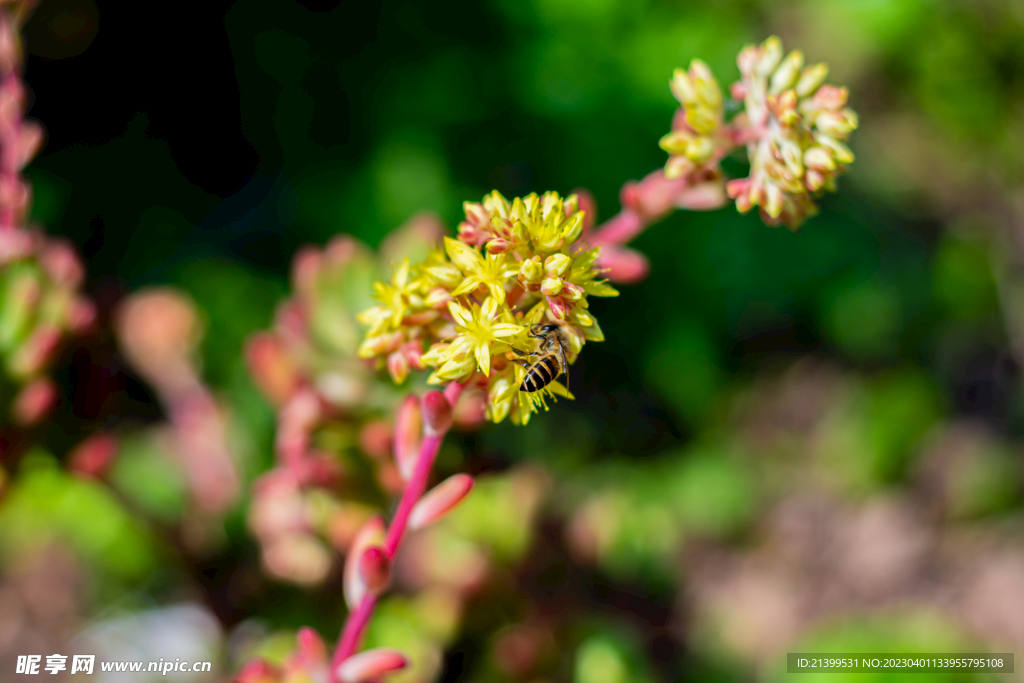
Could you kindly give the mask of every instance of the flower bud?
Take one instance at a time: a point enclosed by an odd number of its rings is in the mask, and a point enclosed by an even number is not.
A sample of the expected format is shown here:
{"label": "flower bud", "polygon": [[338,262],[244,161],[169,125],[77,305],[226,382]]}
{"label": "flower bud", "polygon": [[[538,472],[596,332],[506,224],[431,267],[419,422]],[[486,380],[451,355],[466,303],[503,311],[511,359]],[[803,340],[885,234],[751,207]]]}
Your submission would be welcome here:
{"label": "flower bud", "polygon": [[564,254],[555,254],[548,257],[544,262],[544,267],[549,274],[559,277],[562,277],[571,266],[572,260],[570,257]]}
{"label": "flower bud", "polygon": [[118,448],[118,442],[114,436],[107,434],[98,434],[88,438],[73,449],[68,460],[68,469],[72,472],[87,478],[98,478],[104,476],[115,459]]}
{"label": "flower bud", "polygon": [[759,58],[755,66],[755,69],[758,76],[767,77],[775,70],[781,61],[783,48],[780,40],[777,36],[772,36],[765,41],[761,50]]}
{"label": "flower bud", "polygon": [[828,67],[823,62],[804,69],[795,87],[798,96],[802,98],[812,96],[823,83],[828,74]]}
{"label": "flower bud", "polygon": [[430,290],[425,300],[425,304],[433,309],[442,310],[447,308],[448,303],[452,300],[450,290],[444,288],[439,286]]}
{"label": "flower bud", "polygon": [[421,404],[426,434],[434,436],[444,434],[450,427],[452,423],[452,407],[446,396],[442,392],[434,390],[424,394]]}
{"label": "flower bud", "polygon": [[342,683],[365,683],[377,680],[385,674],[405,668],[408,664],[408,659],[399,651],[387,648],[375,648],[352,656],[343,662],[338,669],[338,677]]}
{"label": "flower bud", "polygon": [[793,87],[797,80],[800,70],[804,64],[804,57],[801,51],[795,49],[784,59],[771,78],[769,93],[776,94]]}
{"label": "flower bud", "polygon": [[526,259],[521,263],[520,270],[520,277],[526,282],[534,284],[539,284],[542,280],[544,276],[544,269],[539,256],[531,259]]}
{"label": "flower bud", "polygon": [[362,577],[361,564],[363,555],[368,548],[381,544],[384,540],[385,528],[383,521],[379,516],[374,516],[367,521],[356,535],[352,542],[347,555],[344,570],[343,585],[346,601],[350,609],[354,609],[362,599],[367,590],[367,586]]}
{"label": "flower bud", "polygon": [[393,381],[397,384],[402,384],[408,376],[410,369],[408,358],[401,350],[397,350],[388,355],[386,364],[389,373]]}
{"label": "flower bud", "polygon": [[391,560],[381,546],[371,546],[362,553],[359,562],[359,569],[360,577],[369,592],[373,594],[378,594],[386,588],[390,577]]}
{"label": "flower bud", "polygon": [[816,146],[807,150],[804,154],[803,160],[806,167],[823,172],[830,172],[835,170],[836,166],[831,153],[826,147]]}
{"label": "flower bud", "polygon": [[498,254],[506,252],[509,249],[510,245],[508,241],[502,238],[496,238],[488,241],[485,246],[486,249],[489,254]]}
{"label": "flower bud", "polygon": [[404,479],[408,480],[411,476],[418,454],[423,431],[423,426],[420,402],[414,394],[405,398],[398,411],[396,418],[394,444],[395,463]]}
{"label": "flower bud", "polygon": [[570,302],[577,302],[585,296],[586,292],[582,287],[569,282],[564,282],[562,286],[561,295],[563,298]]}
{"label": "flower bud", "polygon": [[541,292],[546,296],[554,296],[558,295],[562,288],[563,282],[559,277],[552,275],[548,275],[541,285]]}
{"label": "flower bud", "polygon": [[409,528],[413,530],[422,528],[440,519],[462,502],[472,489],[474,482],[472,477],[466,474],[456,474],[443,482],[426,494],[414,507],[409,518]]}
{"label": "flower bud", "polygon": [[25,428],[39,423],[46,415],[57,401],[57,388],[50,378],[40,378],[31,382],[22,389],[15,399],[12,408],[12,415],[14,423]]}
{"label": "flower bud", "polygon": [[562,320],[564,319],[568,311],[568,304],[560,297],[547,296],[546,300],[552,313],[557,319]]}

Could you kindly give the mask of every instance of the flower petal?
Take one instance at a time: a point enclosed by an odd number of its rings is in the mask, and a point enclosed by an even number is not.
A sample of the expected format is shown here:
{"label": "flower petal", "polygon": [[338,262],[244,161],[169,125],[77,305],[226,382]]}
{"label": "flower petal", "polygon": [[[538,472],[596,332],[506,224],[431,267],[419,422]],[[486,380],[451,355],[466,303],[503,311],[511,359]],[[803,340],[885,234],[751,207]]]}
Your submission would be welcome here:
{"label": "flower petal", "polygon": [[476,349],[476,359],[480,369],[483,374],[489,376],[490,372],[490,350],[487,344],[479,344]]}

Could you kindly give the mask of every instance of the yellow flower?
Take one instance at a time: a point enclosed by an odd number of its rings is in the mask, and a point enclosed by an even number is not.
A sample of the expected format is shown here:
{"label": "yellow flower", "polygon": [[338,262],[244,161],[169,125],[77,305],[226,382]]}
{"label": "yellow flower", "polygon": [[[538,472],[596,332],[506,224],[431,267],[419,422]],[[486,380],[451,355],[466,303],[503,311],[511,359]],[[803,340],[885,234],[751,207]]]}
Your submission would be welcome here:
{"label": "yellow flower", "polygon": [[449,381],[464,377],[473,371],[473,359],[482,374],[490,376],[491,356],[504,353],[511,348],[506,340],[521,333],[524,328],[508,321],[509,315],[494,297],[488,297],[482,307],[472,303],[468,309],[455,301],[449,303],[448,308],[455,322],[456,336],[444,349],[434,353],[434,349],[424,355],[423,362],[430,364],[440,364],[434,378],[441,381]]}
{"label": "yellow flower", "polygon": [[425,307],[419,292],[421,284],[418,279],[410,278],[410,259],[405,259],[396,271],[391,283],[387,284],[379,281],[374,284],[374,297],[383,304],[363,311],[357,317],[359,321],[370,326],[367,336],[375,336],[389,329],[397,329],[405,315],[413,309]]}
{"label": "yellow flower", "polygon": [[463,271],[466,277],[458,287],[451,294],[457,296],[470,293],[482,285],[487,287],[493,299],[499,304],[504,304],[506,292],[505,284],[513,280],[519,271],[519,265],[505,254],[490,254],[484,257],[475,249],[457,240],[445,237],[445,248],[453,264]]}
{"label": "yellow flower", "polygon": [[[563,200],[555,193],[545,193],[543,198],[531,193],[522,199],[515,198],[508,212],[508,219],[514,222],[513,234],[520,225],[524,227],[534,248],[542,252],[554,252],[580,239],[580,235],[583,231],[584,212],[580,210],[580,202],[576,195],[572,195]],[[499,222],[503,219],[496,215],[491,220]]]}

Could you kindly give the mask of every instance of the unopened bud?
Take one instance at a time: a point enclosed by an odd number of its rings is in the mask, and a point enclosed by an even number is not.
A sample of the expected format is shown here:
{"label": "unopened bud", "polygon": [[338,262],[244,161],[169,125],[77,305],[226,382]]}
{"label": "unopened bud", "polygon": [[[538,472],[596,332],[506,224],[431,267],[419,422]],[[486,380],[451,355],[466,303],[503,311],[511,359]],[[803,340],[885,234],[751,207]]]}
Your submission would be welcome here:
{"label": "unopened bud", "polygon": [[570,302],[576,302],[583,298],[586,292],[583,288],[575,284],[567,282],[564,282],[560,294],[563,298]]}
{"label": "unopened bud", "polygon": [[100,478],[107,472],[117,454],[118,444],[117,440],[114,436],[107,434],[99,434],[90,437],[73,449],[68,460],[68,469],[75,473],[88,478]]}
{"label": "unopened bud", "polygon": [[402,653],[397,650],[386,648],[375,648],[352,656],[343,662],[338,669],[338,675],[341,683],[364,683],[377,680],[382,676],[387,673],[403,669],[408,665],[408,660]]}
{"label": "unopened bud", "polygon": [[385,525],[380,517],[374,516],[365,523],[353,540],[347,555],[344,569],[343,586],[346,601],[350,609],[354,609],[362,599],[368,588],[362,576],[362,558],[367,549],[382,543],[384,539]]}
{"label": "unopened bud", "polygon": [[829,149],[820,146],[816,146],[809,149],[805,152],[803,157],[804,165],[809,168],[824,172],[830,172],[835,170],[836,166]]}
{"label": "unopened bud", "polygon": [[533,284],[539,284],[544,276],[544,268],[539,258],[526,259],[521,263],[520,270],[520,277],[526,282]]}
{"label": "unopened bud", "polygon": [[506,252],[509,249],[510,245],[508,241],[502,238],[496,238],[488,241],[485,246],[488,253],[493,254],[498,254]]}
{"label": "unopened bud", "polygon": [[562,320],[564,319],[568,311],[568,305],[566,301],[560,297],[547,296],[546,300],[552,313],[557,319]]}
{"label": "unopened bud", "polygon": [[561,278],[553,275],[548,275],[541,284],[541,291],[544,295],[549,297],[558,295],[562,288],[563,282]]}
{"label": "unopened bud", "polygon": [[777,36],[772,36],[763,43],[760,57],[755,66],[757,76],[767,77],[777,68],[782,58],[783,49],[781,41]]}
{"label": "unopened bud", "polygon": [[451,295],[450,290],[440,287],[432,288],[425,299],[425,304],[434,309],[445,309],[451,300]]}
{"label": "unopened bud", "polygon": [[442,392],[434,390],[424,394],[421,403],[425,430],[428,435],[440,435],[446,433],[452,423],[452,407],[446,396]]}
{"label": "unopened bud", "polygon": [[407,480],[410,478],[418,455],[423,429],[423,425],[420,402],[415,395],[410,395],[404,400],[397,413],[395,429],[394,448],[395,462],[402,477]]}
{"label": "unopened bud", "polygon": [[804,69],[795,87],[797,94],[802,98],[808,97],[815,93],[823,83],[828,74],[828,67],[823,62]]}
{"label": "unopened bud", "polygon": [[373,594],[378,594],[386,588],[390,577],[391,560],[381,546],[371,546],[362,553],[359,562],[359,568],[360,576],[367,590]]}
{"label": "unopened bud", "polygon": [[57,401],[57,391],[53,381],[48,378],[41,378],[33,381],[22,389],[15,399],[12,408],[12,416],[16,424],[23,427],[31,426],[39,423],[46,415]]}
{"label": "unopened bud", "polygon": [[388,354],[387,361],[387,368],[391,377],[396,384],[402,384],[408,376],[410,369],[408,359],[405,353],[400,350]]}
{"label": "unopened bud", "polygon": [[793,87],[797,80],[800,70],[804,64],[804,58],[802,52],[798,50],[794,50],[785,58],[772,76],[770,84],[770,93],[776,94]]}
{"label": "unopened bud", "polygon": [[572,262],[571,258],[564,254],[555,254],[548,257],[544,262],[545,270],[550,274],[561,278],[570,267]]}
{"label": "unopened bud", "polygon": [[472,477],[466,474],[456,474],[443,482],[426,494],[414,507],[409,518],[409,527],[414,530],[422,528],[440,519],[462,502],[472,489],[474,482]]}

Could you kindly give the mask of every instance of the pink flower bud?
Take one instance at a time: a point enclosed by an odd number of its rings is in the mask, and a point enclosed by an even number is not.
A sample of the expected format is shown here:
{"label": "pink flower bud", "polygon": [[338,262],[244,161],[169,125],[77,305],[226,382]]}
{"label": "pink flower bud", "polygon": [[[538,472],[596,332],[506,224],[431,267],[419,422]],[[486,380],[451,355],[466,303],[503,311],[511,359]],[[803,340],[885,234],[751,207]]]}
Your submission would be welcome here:
{"label": "pink flower bud", "polygon": [[423,354],[423,343],[421,339],[415,339],[403,345],[401,349],[408,361],[410,366],[418,370],[423,370],[426,366],[423,362],[422,358]]}
{"label": "pink flower bud", "polygon": [[434,390],[424,394],[421,404],[425,426],[425,432],[429,435],[435,436],[443,434],[449,429],[452,423],[452,406],[448,400],[442,392]]}
{"label": "pink flower bud", "polygon": [[566,301],[560,297],[555,297],[547,296],[546,300],[552,313],[557,319],[562,320],[564,319],[569,309],[569,307]]}
{"label": "pink flower bud", "polygon": [[746,99],[747,89],[745,84],[740,81],[736,81],[730,85],[729,89],[731,98],[739,103]]}
{"label": "pink flower bud", "polygon": [[20,426],[27,427],[39,423],[46,415],[57,401],[57,390],[53,381],[48,378],[41,378],[33,381],[23,388],[14,400],[12,411],[14,422]]}
{"label": "pink flower bud", "polygon": [[[327,663],[328,654],[326,646],[320,635],[313,629],[309,627],[301,627],[296,635],[297,647],[290,657],[286,665],[290,672],[301,671],[305,673],[305,678],[315,680],[321,677],[320,673]],[[294,680],[293,676],[286,676],[286,680]]]}
{"label": "pink flower bud", "polygon": [[385,589],[390,577],[391,560],[381,546],[371,546],[364,551],[359,560],[359,569],[360,577],[367,590],[371,593],[378,594]]}
{"label": "pink flower bud", "polygon": [[397,413],[395,429],[394,448],[395,462],[402,477],[407,480],[411,477],[419,451],[423,430],[423,422],[420,402],[415,395],[410,395],[404,400]]}
{"label": "pink flower bud", "polygon": [[639,252],[627,247],[604,246],[599,261],[600,265],[607,270],[605,274],[610,281],[623,284],[635,284],[645,279],[649,273],[650,265],[646,256]]}
{"label": "pink flower bud", "polygon": [[98,434],[88,438],[77,446],[71,453],[68,460],[68,469],[75,473],[88,478],[99,478],[105,475],[116,456],[118,445],[117,439],[113,436],[108,434]]}
{"label": "pink flower bud", "polygon": [[490,213],[480,203],[468,202],[464,202],[463,208],[468,222],[473,225],[478,226],[490,226]]}
{"label": "pink flower bud", "polygon": [[278,683],[280,676],[280,672],[278,668],[261,659],[254,659],[245,664],[236,675],[232,683]]}
{"label": "pink flower bud", "polygon": [[321,252],[314,247],[304,246],[296,253],[292,261],[291,279],[293,289],[301,295],[306,296],[311,294],[323,260]]}
{"label": "pink flower bud", "polygon": [[457,474],[449,478],[427,493],[414,507],[409,518],[409,528],[413,530],[422,528],[440,519],[457,506],[470,492],[474,484],[473,478],[466,474]]}
{"label": "pink flower bud", "polygon": [[343,683],[363,683],[376,680],[387,673],[403,669],[408,665],[408,660],[402,653],[396,650],[387,648],[376,648],[354,655],[341,664],[338,670],[339,679]]}
{"label": "pink flower bud", "polygon": [[378,516],[374,516],[367,521],[356,535],[349,549],[344,568],[343,587],[346,601],[350,609],[354,609],[362,599],[367,590],[361,571],[361,559],[366,550],[372,546],[378,545],[384,541],[385,526],[383,520]]}
{"label": "pink flower bud", "polygon": [[561,296],[569,302],[576,302],[583,298],[586,292],[583,288],[575,284],[568,282],[564,282],[562,287]]}
{"label": "pink flower bud", "polygon": [[496,238],[488,241],[485,246],[488,253],[493,254],[498,254],[506,252],[509,249],[510,245],[508,241],[502,238]]}
{"label": "pink flower bud", "polygon": [[387,369],[393,381],[397,384],[402,384],[408,376],[410,370],[408,358],[401,350],[397,350],[388,355],[387,360]]}
{"label": "pink flower bud", "polygon": [[289,356],[283,340],[277,335],[271,332],[262,332],[250,338],[245,347],[245,356],[250,374],[258,387],[269,400],[279,406],[285,403],[298,388],[300,377]]}

